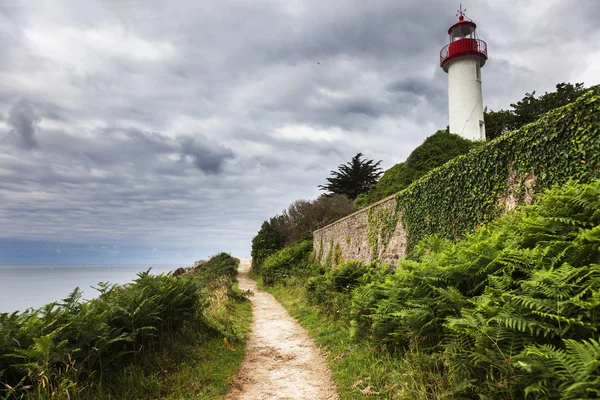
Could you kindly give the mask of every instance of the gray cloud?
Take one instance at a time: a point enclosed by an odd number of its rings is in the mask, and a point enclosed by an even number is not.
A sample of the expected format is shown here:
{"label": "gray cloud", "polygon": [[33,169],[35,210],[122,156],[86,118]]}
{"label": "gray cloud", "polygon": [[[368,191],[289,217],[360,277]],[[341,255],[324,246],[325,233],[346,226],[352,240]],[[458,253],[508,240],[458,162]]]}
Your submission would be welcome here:
{"label": "gray cloud", "polygon": [[209,141],[206,137],[199,136],[187,137],[180,139],[182,155],[186,158],[189,158],[197,169],[208,174],[217,174],[222,173],[223,165],[225,161],[234,157],[234,153],[228,148],[217,143]]}
{"label": "gray cloud", "polygon": [[8,125],[13,128],[9,131],[18,146],[27,150],[31,150],[38,147],[38,143],[35,136],[36,132],[36,127],[39,123],[41,119],[36,113],[32,105],[25,101],[20,101],[13,106],[10,110],[7,120]]}
{"label": "gray cloud", "polygon": [[[23,149],[38,149],[25,158],[20,150],[0,152],[0,226],[12,227],[0,233],[0,239],[50,240],[147,246],[175,243],[190,254],[201,248],[198,258],[220,250],[248,256],[251,238],[264,219],[280,211],[295,199],[316,197],[330,171],[360,151],[383,162],[385,168],[403,160],[424,138],[447,125],[447,76],[439,67],[439,50],[447,43],[446,29],[455,22],[455,4],[432,0],[382,1],[341,0],[171,1],[166,15],[163,0],[105,2],[101,0],[64,1],[47,3],[18,0],[0,8],[0,117],[0,135]],[[595,0],[583,0],[574,7],[566,0],[535,0],[511,4],[488,0],[469,7],[469,15],[477,22],[479,34],[489,45],[490,59],[483,70],[484,104],[494,109],[505,108],[528,92],[551,90],[561,81],[598,83],[600,59],[594,50],[600,34],[596,27],[600,6]]]}

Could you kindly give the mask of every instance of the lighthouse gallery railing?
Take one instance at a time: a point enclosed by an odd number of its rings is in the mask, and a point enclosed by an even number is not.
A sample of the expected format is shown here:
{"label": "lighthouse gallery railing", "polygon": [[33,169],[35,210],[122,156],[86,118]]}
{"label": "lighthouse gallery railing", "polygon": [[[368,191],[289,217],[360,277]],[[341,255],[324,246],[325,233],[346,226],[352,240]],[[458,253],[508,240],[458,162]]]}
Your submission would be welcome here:
{"label": "lighthouse gallery railing", "polygon": [[487,60],[487,44],[483,40],[477,39],[459,39],[445,46],[440,52],[440,64],[443,68],[444,63],[452,59],[467,55],[483,56]]}

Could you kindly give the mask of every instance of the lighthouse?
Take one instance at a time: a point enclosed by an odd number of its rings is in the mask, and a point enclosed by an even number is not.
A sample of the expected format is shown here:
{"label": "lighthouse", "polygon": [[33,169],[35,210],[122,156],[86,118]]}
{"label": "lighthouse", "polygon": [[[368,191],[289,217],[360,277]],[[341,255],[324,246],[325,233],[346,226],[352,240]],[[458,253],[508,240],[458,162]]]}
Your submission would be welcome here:
{"label": "lighthouse", "polygon": [[450,133],[454,133],[471,140],[485,140],[485,126],[483,114],[482,87],[481,68],[485,65],[487,58],[487,45],[484,41],[477,38],[476,31],[476,24],[470,20],[465,20],[465,15],[461,5],[458,15],[460,20],[448,29],[449,43],[440,51],[440,66],[448,75],[449,125]]}

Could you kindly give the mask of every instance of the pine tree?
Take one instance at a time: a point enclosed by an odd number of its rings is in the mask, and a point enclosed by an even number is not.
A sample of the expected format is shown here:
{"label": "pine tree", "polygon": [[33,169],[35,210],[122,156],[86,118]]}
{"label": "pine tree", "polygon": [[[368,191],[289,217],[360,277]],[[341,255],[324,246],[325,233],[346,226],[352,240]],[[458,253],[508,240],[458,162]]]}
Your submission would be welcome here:
{"label": "pine tree", "polygon": [[383,172],[379,166],[382,161],[374,162],[374,160],[367,160],[361,159],[363,153],[359,153],[349,162],[339,166],[337,171],[331,171],[332,176],[326,179],[329,183],[317,186],[322,190],[328,191],[328,194],[342,194],[353,200],[359,195],[367,192],[376,183]]}

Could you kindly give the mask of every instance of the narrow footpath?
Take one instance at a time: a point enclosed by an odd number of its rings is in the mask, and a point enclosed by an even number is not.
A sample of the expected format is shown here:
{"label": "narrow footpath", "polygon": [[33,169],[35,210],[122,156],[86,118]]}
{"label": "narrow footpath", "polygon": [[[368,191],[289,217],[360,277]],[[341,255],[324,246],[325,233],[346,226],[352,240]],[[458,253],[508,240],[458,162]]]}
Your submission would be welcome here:
{"label": "narrow footpath", "polygon": [[283,307],[272,295],[258,289],[255,281],[247,277],[251,264],[249,259],[242,259],[238,271],[238,279],[240,290],[253,290],[254,294],[251,298],[253,310],[252,330],[247,344],[246,355],[240,370],[234,379],[234,389],[225,399],[230,400],[334,400],[338,399],[327,362],[305,330]]}

